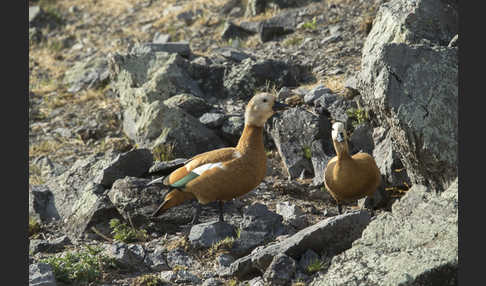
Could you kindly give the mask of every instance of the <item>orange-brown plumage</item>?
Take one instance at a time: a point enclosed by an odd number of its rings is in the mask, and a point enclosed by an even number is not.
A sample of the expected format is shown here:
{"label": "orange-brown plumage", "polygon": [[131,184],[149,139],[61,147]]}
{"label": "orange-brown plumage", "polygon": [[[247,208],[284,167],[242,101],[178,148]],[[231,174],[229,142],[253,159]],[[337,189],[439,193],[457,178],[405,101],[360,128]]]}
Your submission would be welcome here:
{"label": "orange-brown plumage", "polygon": [[324,182],[326,188],[337,203],[339,212],[341,203],[352,201],[368,196],[372,196],[381,182],[381,175],[374,159],[371,155],[361,152],[350,156],[349,153],[346,133],[342,123],[338,122],[333,124],[332,139],[337,155],[329,161],[324,171]]}
{"label": "orange-brown plumage", "polygon": [[192,158],[183,166],[175,170],[164,180],[165,184],[177,189],[169,193],[161,206],[153,215],[157,217],[162,211],[195,197],[201,205],[216,201],[224,202],[247,193],[256,187],[264,178],[266,171],[266,156],[263,143],[263,126],[266,120],[275,112],[271,109],[281,105],[275,102],[274,96],[264,93],[255,96],[251,99],[246,108],[244,129],[236,147],[230,147],[214,150],[197,155]]}

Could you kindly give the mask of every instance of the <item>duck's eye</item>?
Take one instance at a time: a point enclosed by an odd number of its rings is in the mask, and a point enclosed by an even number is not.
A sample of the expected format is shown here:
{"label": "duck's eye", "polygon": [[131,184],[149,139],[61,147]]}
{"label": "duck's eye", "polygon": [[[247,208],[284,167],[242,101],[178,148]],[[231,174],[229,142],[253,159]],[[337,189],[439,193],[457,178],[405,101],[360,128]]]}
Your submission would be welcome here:
{"label": "duck's eye", "polygon": [[266,103],[267,101],[267,99],[263,99],[263,102]]}

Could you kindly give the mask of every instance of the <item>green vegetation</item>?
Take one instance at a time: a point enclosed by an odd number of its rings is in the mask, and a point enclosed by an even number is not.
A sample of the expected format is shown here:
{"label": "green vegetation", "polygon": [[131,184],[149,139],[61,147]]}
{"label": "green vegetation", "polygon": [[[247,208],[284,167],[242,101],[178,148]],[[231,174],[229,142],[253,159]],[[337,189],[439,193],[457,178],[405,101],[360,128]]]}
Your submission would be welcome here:
{"label": "green vegetation", "polygon": [[52,266],[56,280],[67,283],[81,282],[88,283],[98,281],[101,277],[103,272],[110,268],[114,269],[118,268],[114,259],[102,254],[103,248],[96,246],[91,246],[87,245],[81,250],[77,252],[68,252],[60,256],[52,256],[41,260],[41,262],[49,264]]}
{"label": "green vegetation", "polygon": [[317,27],[317,19],[315,16],[312,21],[307,22],[302,25],[303,30],[304,29],[315,30]]}
{"label": "green vegetation", "polygon": [[360,108],[351,108],[347,110],[346,113],[350,118],[352,121],[353,128],[363,123],[369,119],[365,110]]}
{"label": "green vegetation", "polygon": [[318,259],[317,259],[312,262],[312,263],[308,265],[306,269],[308,273],[314,273],[319,271],[325,268],[326,267],[326,263],[325,262]]}
{"label": "green vegetation", "polygon": [[234,279],[232,279],[228,281],[227,284],[229,286],[236,286],[238,283],[238,281]]}
{"label": "green vegetation", "polygon": [[298,45],[302,43],[303,39],[303,38],[297,35],[290,37],[286,39],[282,42],[282,45],[285,47],[289,47]]}
{"label": "green vegetation", "polygon": [[312,155],[311,148],[308,146],[303,146],[302,150],[303,148],[304,157],[309,160],[311,159]]}
{"label": "green vegetation", "polygon": [[153,274],[145,274],[147,275],[140,276],[135,279],[132,283],[131,286],[159,286],[164,285],[165,281],[157,276]]}
{"label": "green vegetation", "polygon": [[173,160],[175,157],[173,153],[174,148],[174,144],[159,144],[152,149],[153,157],[154,155],[154,160],[159,161],[166,161]]}
{"label": "green vegetation", "polygon": [[134,228],[129,226],[125,223],[121,223],[119,219],[111,219],[109,224],[112,229],[113,238],[118,241],[124,242],[126,243],[140,241],[147,241],[148,237],[147,231],[143,229],[141,230],[137,230]]}
{"label": "green vegetation", "polygon": [[29,216],[29,233],[29,237],[38,234],[41,230],[41,226],[38,220],[34,218]]}
{"label": "green vegetation", "polygon": [[226,238],[213,244],[209,250],[209,254],[211,255],[214,254],[220,250],[226,249],[230,249],[232,247],[235,240],[235,238],[233,237],[226,237]]}

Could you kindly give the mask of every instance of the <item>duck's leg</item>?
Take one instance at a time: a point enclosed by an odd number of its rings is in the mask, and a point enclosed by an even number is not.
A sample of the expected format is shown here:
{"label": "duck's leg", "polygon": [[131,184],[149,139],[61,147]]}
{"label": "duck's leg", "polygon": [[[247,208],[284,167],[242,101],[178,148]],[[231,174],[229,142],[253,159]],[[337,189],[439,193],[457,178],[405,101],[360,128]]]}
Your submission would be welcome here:
{"label": "duck's leg", "polygon": [[199,218],[201,210],[201,205],[196,200],[195,204],[196,202],[195,210],[192,222],[190,223],[193,225],[198,224],[199,222]]}
{"label": "duck's leg", "polygon": [[224,203],[223,201],[219,201],[219,222],[224,222]]}
{"label": "duck's leg", "polygon": [[339,203],[337,203],[338,214],[342,214],[342,205]]}

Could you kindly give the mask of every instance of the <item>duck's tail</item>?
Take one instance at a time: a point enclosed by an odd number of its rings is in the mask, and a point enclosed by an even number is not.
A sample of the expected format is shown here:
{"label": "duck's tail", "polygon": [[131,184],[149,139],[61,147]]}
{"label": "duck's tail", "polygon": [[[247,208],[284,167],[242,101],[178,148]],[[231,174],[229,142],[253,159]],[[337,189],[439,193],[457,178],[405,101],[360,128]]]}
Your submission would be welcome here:
{"label": "duck's tail", "polygon": [[193,199],[195,198],[193,194],[188,192],[184,192],[178,189],[175,189],[171,191],[165,196],[164,202],[153,212],[151,216],[153,217],[157,217],[168,209],[175,206],[182,204],[183,202],[187,200]]}

